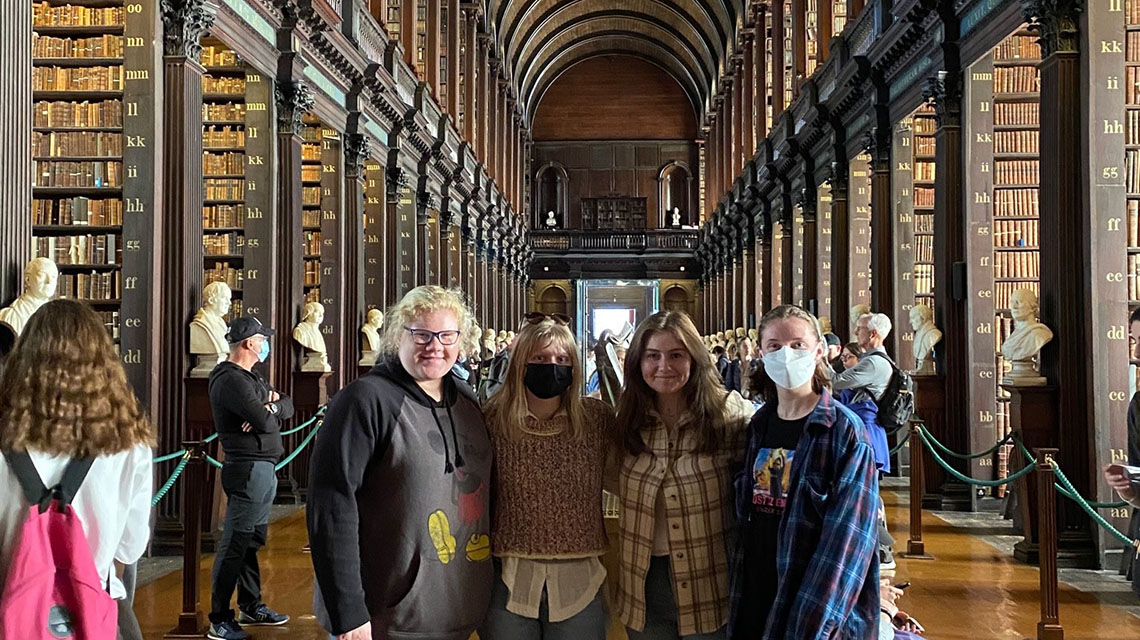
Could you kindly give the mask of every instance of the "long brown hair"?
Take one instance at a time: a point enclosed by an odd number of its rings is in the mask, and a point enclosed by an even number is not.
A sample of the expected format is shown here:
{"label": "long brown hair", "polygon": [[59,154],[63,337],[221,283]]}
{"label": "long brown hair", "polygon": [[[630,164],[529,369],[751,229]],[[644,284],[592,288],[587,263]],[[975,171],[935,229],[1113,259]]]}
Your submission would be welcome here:
{"label": "long brown hair", "polygon": [[685,345],[691,360],[689,377],[683,389],[687,411],[687,425],[698,430],[696,451],[705,453],[714,451],[720,446],[725,425],[725,390],[712,360],[704,355],[706,351],[691,318],[683,312],[664,310],[649,316],[639,325],[632,338],[624,369],[624,388],[617,404],[617,421],[620,444],[631,456],[648,451],[642,433],[649,424],[648,416],[655,408],[655,393],[643,379],[641,368],[648,340],[658,332],[669,332]]}
{"label": "long brown hair", "polygon": [[32,315],[6,361],[0,385],[0,449],[22,451],[32,449],[51,454],[87,458],[118,453],[139,444],[155,445],[155,437],[151,425],[130,387],[109,335],[100,318],[85,304],[72,300],[49,301]]}
{"label": "long brown hair", "polygon": [[491,396],[484,409],[486,423],[490,430],[505,434],[512,438],[521,438],[528,411],[526,389],[524,381],[529,360],[534,353],[553,343],[568,353],[573,373],[573,383],[561,396],[561,408],[568,413],[570,434],[576,438],[582,438],[585,432],[585,412],[581,398],[584,376],[575,339],[569,328],[550,319],[533,324],[526,322],[516,337],[509,360],[507,373],[502,387]]}
{"label": "long brown hair", "polygon": [[[809,312],[796,305],[782,305],[772,309],[761,318],[758,328],[758,352],[763,350],[763,335],[766,328],[776,322],[791,319],[800,319],[807,323],[814,332],[818,344],[825,343],[823,332],[817,318]],[[777,401],[777,391],[776,386],[764,369],[762,356],[750,379],[751,390],[753,398],[762,398],[766,404]],[[821,394],[825,388],[830,388],[831,384],[825,357],[817,359],[815,371],[811,380],[813,393]]]}

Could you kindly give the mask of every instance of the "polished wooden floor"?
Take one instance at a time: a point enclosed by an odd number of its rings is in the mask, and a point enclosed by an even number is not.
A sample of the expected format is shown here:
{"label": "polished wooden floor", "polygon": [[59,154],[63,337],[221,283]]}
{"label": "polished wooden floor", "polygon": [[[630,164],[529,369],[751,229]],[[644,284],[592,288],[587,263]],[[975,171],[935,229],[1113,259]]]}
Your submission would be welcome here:
{"label": "polished wooden floor", "polygon": [[[924,532],[928,552],[937,557],[932,561],[898,559],[897,582],[912,581],[901,606],[927,626],[927,637],[937,640],[1010,640],[1035,637],[1038,614],[1038,573],[1034,568],[1021,565],[984,542],[950,526],[932,514],[926,514]],[[327,639],[311,615],[312,571],[309,556],[301,550],[306,541],[303,511],[272,524],[267,548],[261,554],[265,600],[275,608],[294,617],[286,627],[250,629],[256,639],[294,638],[308,640]],[[1106,639],[1119,640],[1140,638],[1140,620],[1120,608],[1099,602],[1096,596],[1062,585],[1060,595],[1062,625],[1068,639]],[[139,589],[135,607],[147,640],[157,640],[172,627],[180,607],[181,572],[176,572]],[[899,543],[896,547],[906,547],[907,511],[899,506],[900,491],[886,490],[884,494],[891,529]],[[213,557],[206,557],[201,566],[203,604],[209,603],[209,573]],[[615,625],[610,638],[624,640],[625,634]]]}

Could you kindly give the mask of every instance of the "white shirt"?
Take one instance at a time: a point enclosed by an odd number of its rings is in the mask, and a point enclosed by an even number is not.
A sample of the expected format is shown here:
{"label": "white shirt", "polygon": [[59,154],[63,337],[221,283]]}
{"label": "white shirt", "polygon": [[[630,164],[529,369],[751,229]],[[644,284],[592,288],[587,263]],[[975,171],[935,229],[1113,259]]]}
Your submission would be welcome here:
{"label": "white shirt", "polygon": [[[137,561],[146,549],[150,533],[150,502],[153,494],[152,461],[153,453],[149,446],[141,444],[125,451],[96,458],[71,505],[80,519],[93,554],[95,567],[103,583],[110,581],[110,595],[117,600],[127,596],[124,587],[114,573],[113,562],[131,564]],[[25,522],[29,507],[19,483],[6,458],[0,455],[0,585],[6,580],[12,554]],[[52,487],[60,482],[70,458],[31,451],[30,456],[45,486]]]}

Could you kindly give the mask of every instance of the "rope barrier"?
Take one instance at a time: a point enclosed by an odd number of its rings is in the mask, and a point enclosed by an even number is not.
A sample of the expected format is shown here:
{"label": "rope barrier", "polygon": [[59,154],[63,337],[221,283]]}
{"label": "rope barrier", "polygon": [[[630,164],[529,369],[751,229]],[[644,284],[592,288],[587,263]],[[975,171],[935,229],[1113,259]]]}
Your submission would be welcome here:
{"label": "rope barrier", "polygon": [[[324,420],[318,421],[324,410],[323,406],[314,416],[301,425],[290,430],[280,433],[283,435],[289,435],[309,426],[315,422],[317,422],[317,426],[301,443],[299,447],[288,456],[275,466],[275,470],[279,470],[285,466],[295,458],[313,438]],[[206,454],[205,458],[208,463],[216,468],[222,468],[223,463],[212,457]]]}
{"label": "rope barrier", "polygon": [[944,461],[934,448],[934,443],[938,442],[920,426],[916,429],[924,442],[931,446],[929,452],[936,462],[947,472],[957,479],[971,485],[985,487],[994,487],[1001,486],[1029,474],[1034,468],[1034,464],[1029,464],[1024,468],[1002,479],[991,481],[976,480],[959,472]]}
{"label": "rope barrier", "polygon": [[893,455],[902,449],[906,445],[910,438],[912,432],[908,431],[907,432],[898,443],[898,444],[889,451],[889,455]]}
{"label": "rope barrier", "polygon": [[973,454],[960,454],[952,451],[944,445],[931,437],[927,441],[933,440],[932,445],[940,450],[945,454],[958,459],[965,460],[971,460],[985,457],[991,455],[1014,438],[1012,431],[1001,440],[992,447],[984,452]]}
{"label": "rope barrier", "polygon": [[[1118,508],[1124,507],[1130,504],[1126,501],[1122,500],[1114,502],[1098,502],[1088,501],[1081,497],[1075,491],[1071,492],[1059,483],[1054,483],[1056,490],[1063,495],[1073,501],[1083,501],[1091,507],[1095,509]],[[1036,464],[1036,460],[1019,438],[1014,437],[1014,441],[1029,464]]]}
{"label": "rope barrier", "polygon": [[1086,501],[1082,499],[1055,460],[1051,460],[1050,464],[1059,482],[1059,485],[1064,487],[1064,493],[1080,505],[1085,512],[1098,524],[1115,537],[1129,547],[1138,547],[1139,541],[1133,540],[1110,524]]}
{"label": "rope barrier", "polygon": [[172,474],[169,478],[156,493],[152,500],[152,507],[156,506],[169,491],[180,476],[184,470],[191,456],[189,451],[183,450],[182,458]]}
{"label": "rope barrier", "polygon": [[152,462],[156,464],[164,462],[178,458],[185,455],[187,452],[184,448],[175,452],[162,456],[155,458]]}
{"label": "rope barrier", "polygon": [[[295,428],[281,432],[282,436],[290,435],[306,428],[325,412],[327,405],[320,407],[316,413],[309,420]],[[179,458],[188,452],[184,449],[152,459],[152,463],[156,464]],[[206,437],[202,442],[207,444],[217,439],[220,435],[215,432]]]}
{"label": "rope barrier", "polygon": [[320,429],[323,424],[323,420],[316,424],[316,426],[306,437],[296,449],[275,466],[275,471],[280,470],[291,462],[312,440]]}

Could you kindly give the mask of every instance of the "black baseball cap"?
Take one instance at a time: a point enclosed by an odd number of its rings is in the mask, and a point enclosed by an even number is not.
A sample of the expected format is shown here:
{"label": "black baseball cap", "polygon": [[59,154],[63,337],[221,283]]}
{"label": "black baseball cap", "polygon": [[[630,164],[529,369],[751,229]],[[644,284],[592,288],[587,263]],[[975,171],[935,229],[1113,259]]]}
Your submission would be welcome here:
{"label": "black baseball cap", "polygon": [[257,318],[250,316],[241,316],[231,321],[227,335],[227,341],[231,344],[236,344],[255,335],[262,335],[268,337],[274,336],[275,332],[273,329],[264,326]]}
{"label": "black baseball cap", "polygon": [[825,341],[828,346],[841,346],[841,342],[839,338],[834,334],[829,332],[824,335]]}

